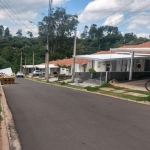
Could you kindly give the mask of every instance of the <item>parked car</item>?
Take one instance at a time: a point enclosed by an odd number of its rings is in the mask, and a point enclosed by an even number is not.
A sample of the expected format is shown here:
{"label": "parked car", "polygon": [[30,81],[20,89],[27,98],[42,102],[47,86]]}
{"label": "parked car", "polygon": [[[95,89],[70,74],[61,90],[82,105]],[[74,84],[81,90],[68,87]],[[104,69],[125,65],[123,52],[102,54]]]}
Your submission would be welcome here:
{"label": "parked car", "polygon": [[36,70],[33,72],[33,76],[38,76],[43,74],[45,73],[40,70]]}
{"label": "parked car", "polygon": [[24,78],[24,76],[23,72],[19,71],[18,71],[16,75],[17,78],[20,78],[18,77]]}

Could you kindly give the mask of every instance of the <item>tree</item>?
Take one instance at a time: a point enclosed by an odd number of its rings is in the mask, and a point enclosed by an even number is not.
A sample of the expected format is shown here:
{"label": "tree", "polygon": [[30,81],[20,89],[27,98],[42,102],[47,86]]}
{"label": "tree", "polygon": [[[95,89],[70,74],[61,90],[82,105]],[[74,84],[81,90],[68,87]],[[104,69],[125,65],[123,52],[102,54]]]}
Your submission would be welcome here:
{"label": "tree", "polygon": [[52,10],[51,15],[50,17],[45,16],[43,19],[43,21],[38,23],[39,27],[39,33],[41,41],[43,41],[43,43],[46,43],[47,28],[48,30],[47,24],[49,24],[49,33],[50,53],[52,54],[57,53],[61,53],[66,54],[67,57],[70,57],[72,52],[71,50],[74,48],[72,48],[73,44],[73,32],[78,23],[77,16],[78,15],[75,15],[67,14],[65,9],[63,8],[56,8],[56,11]]}
{"label": "tree", "polygon": [[0,25],[0,37],[3,37],[4,32],[4,28],[3,25]]}
{"label": "tree", "polygon": [[84,27],[84,30],[82,34],[81,33],[81,38],[87,38],[88,36],[88,29],[89,29],[87,25]]}
{"label": "tree", "polygon": [[20,28],[16,33],[19,38],[23,37],[22,36],[22,30]]}
{"label": "tree", "polygon": [[89,31],[89,35],[92,39],[93,38],[96,36],[97,30],[97,25],[96,24],[92,24]]}
{"label": "tree", "polygon": [[8,62],[4,59],[1,57],[0,58],[0,69],[2,69],[7,68],[11,66],[9,62]]}
{"label": "tree", "polygon": [[28,31],[27,33],[31,39],[33,36],[32,32]]}
{"label": "tree", "polygon": [[10,32],[8,26],[5,30],[4,35],[4,37],[6,37],[10,36]]}

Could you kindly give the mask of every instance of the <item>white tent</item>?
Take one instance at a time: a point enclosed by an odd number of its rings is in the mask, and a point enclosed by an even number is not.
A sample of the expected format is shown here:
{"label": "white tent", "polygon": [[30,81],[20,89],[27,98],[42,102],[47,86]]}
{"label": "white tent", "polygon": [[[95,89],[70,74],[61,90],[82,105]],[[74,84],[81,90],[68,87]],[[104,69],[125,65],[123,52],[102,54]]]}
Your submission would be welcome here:
{"label": "white tent", "polygon": [[[45,69],[45,63],[44,65],[40,64],[42,65],[34,65],[34,68]],[[58,68],[60,67],[53,65],[55,64],[49,64],[49,68]],[[23,65],[23,68],[33,68],[33,65]]]}
{"label": "white tent", "polygon": [[[102,62],[114,60],[125,59],[131,59],[131,55],[125,54],[95,54],[97,55],[93,54],[91,55],[78,55],[74,56],[77,58],[81,58],[95,60]],[[139,59],[143,58],[150,57],[150,55],[134,55],[134,59]]]}
{"label": "white tent", "polygon": [[0,73],[4,73],[4,74],[9,76],[13,75],[12,69],[10,68],[6,68],[4,69],[0,69]]}

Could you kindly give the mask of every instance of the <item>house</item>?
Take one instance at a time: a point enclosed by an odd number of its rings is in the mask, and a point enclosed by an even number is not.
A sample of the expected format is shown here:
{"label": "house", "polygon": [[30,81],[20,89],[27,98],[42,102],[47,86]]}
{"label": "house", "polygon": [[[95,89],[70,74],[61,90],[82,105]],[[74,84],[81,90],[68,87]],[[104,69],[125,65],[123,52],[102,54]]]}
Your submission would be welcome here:
{"label": "house", "polygon": [[[108,51],[104,51],[98,52],[94,54],[90,55],[77,55],[75,58],[89,59],[92,67],[97,73],[99,75],[95,76],[98,77],[102,76],[99,74],[101,73],[106,76],[107,80],[106,78],[107,81],[112,79],[114,78],[118,80],[128,80],[140,78],[149,77],[150,75],[150,42],[146,42],[146,43],[141,44],[134,46],[135,45],[125,46],[118,48],[111,49]],[[84,78],[83,72],[80,72],[80,76],[81,76]],[[76,76],[79,77],[79,73],[77,72],[76,71]],[[109,72],[109,80],[107,74],[105,74]],[[87,78],[87,73],[84,73]],[[90,68],[86,69],[87,70]],[[134,54],[133,52],[134,50]]]}
{"label": "house", "polygon": [[[33,73],[34,70],[42,70],[40,71],[45,72],[45,64],[41,64],[37,65],[33,65],[35,66],[31,65],[25,65],[21,66],[23,67],[23,73],[27,75],[31,73]],[[49,71],[50,75],[54,73],[55,72],[57,72],[59,67],[52,64],[50,64],[49,67]]]}
{"label": "house", "polygon": [[[67,58],[62,60],[58,60],[50,61],[49,64],[49,74],[51,75],[55,74],[59,74],[72,75],[73,62],[73,58]],[[92,67],[90,62],[92,61],[90,60],[85,59],[77,58],[75,62],[75,71],[78,72],[85,72],[89,71],[87,69]],[[33,72],[35,70],[40,70],[44,72],[45,72],[45,63],[41,63],[43,64],[36,65],[32,66],[34,65],[23,65],[23,73],[25,74],[29,74]]]}
{"label": "house", "polygon": [[[72,75],[73,62],[73,58],[65,58],[67,59],[52,61],[50,61],[50,64],[52,64],[56,66],[59,66],[60,70],[59,71],[60,74]],[[87,69],[92,67],[90,62],[92,61],[90,60],[80,58],[76,58],[78,59],[75,59],[75,72],[85,72],[89,71]]]}

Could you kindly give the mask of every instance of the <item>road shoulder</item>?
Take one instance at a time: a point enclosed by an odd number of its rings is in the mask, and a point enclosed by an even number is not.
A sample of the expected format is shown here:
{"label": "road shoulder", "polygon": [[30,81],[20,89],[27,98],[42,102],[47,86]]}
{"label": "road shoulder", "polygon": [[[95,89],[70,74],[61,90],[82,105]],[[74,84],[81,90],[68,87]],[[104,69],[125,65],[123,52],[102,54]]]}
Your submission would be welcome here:
{"label": "road shoulder", "polygon": [[7,104],[6,98],[4,93],[3,88],[4,87],[0,86],[0,93],[2,94],[1,101],[3,111],[2,116],[3,116],[2,127],[2,150],[10,150],[15,149],[20,150],[22,149],[21,146],[20,142],[15,126],[13,119],[12,113],[11,112]]}

